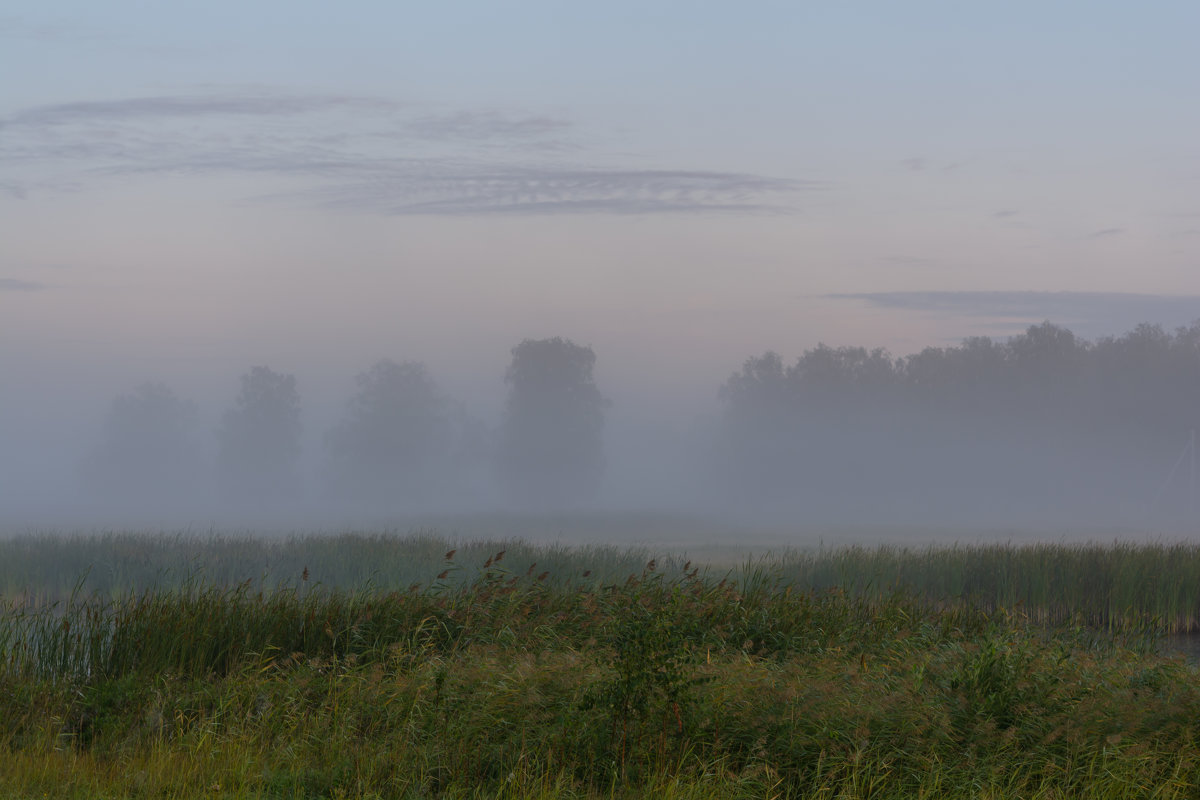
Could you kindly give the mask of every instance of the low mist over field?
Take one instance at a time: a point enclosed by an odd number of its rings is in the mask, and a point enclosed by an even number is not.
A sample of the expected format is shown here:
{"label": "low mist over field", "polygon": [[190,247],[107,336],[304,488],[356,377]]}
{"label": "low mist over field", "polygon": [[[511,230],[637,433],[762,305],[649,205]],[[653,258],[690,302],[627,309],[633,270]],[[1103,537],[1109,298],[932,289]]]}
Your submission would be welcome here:
{"label": "low mist over field", "polygon": [[[814,346],[797,355],[753,354],[697,398],[663,387],[674,407],[620,403],[630,388],[603,380],[601,353],[562,337],[520,341],[494,370],[494,386],[472,377],[480,391],[457,396],[425,362],[380,359],[340,386],[266,365],[251,365],[219,384],[203,384],[182,370],[176,381],[143,381],[109,393],[81,383],[64,396],[29,398],[8,406],[4,521],[8,526],[328,528],[342,526],[450,526],[492,535],[613,534],[620,519],[676,518],[702,536],[702,521],[810,533],[858,527],[1181,532],[1196,520],[1195,432],[1200,404],[1200,323],[1170,331],[1148,324],[1092,342],[1045,321],[1005,340],[981,337],[896,358],[883,348]],[[683,532],[645,531],[641,536],[676,540]]]}
{"label": "low mist over field", "polygon": [[23,76],[0,95],[0,529],[437,530],[590,539],[685,538],[690,529],[730,543],[934,535],[1190,536],[1198,527],[1195,431],[1200,428],[1200,72],[1194,40],[1200,5],[1169,3],[1151,13],[1127,4],[769,3],[747,6],[683,3],[367,5],[353,14],[324,4],[42,4],[18,0],[0,14],[0,74]]}

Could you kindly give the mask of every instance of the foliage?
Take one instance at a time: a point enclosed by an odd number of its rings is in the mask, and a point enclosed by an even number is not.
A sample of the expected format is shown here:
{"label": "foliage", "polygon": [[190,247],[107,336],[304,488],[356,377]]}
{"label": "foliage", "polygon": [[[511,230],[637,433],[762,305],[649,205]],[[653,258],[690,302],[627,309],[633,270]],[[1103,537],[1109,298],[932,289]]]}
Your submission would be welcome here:
{"label": "foliage", "polygon": [[[111,599],[154,590],[180,589],[200,579],[206,585],[230,589],[246,583],[267,590],[290,585],[305,571],[313,585],[353,592],[369,586],[425,586],[444,569],[442,554],[454,548],[458,565],[439,584],[456,588],[495,568],[479,568],[500,549],[518,577],[532,564],[547,575],[544,585],[613,584],[640,575],[649,560],[656,559],[658,576],[678,572],[686,559],[637,547],[540,545],[520,540],[459,540],[421,530],[405,535],[394,532],[315,534],[272,537],[230,534],[108,532],[101,534],[30,534],[0,539],[0,596],[36,598],[40,602],[66,602],[73,593],[98,594]],[[1116,543],[1106,544],[987,544],[921,547],[859,546],[783,551],[760,563],[764,575],[796,591],[822,593],[835,589],[873,603],[882,603],[898,592],[915,600],[943,606],[950,602],[991,611],[1016,608],[1036,624],[1075,625],[1115,632],[1153,628],[1176,634],[1200,631],[1200,545],[1192,543]],[[533,524],[526,518],[515,518],[514,529]],[[581,521],[554,517],[565,528]],[[628,524],[651,525],[640,516]],[[771,584],[753,590],[771,594]]]}
{"label": "foliage", "polygon": [[886,519],[926,512],[932,503],[951,520],[960,510],[966,519],[1010,518],[1015,510],[1044,524],[1062,510],[1077,524],[1084,514],[1095,514],[1095,520],[1181,518],[1190,508],[1190,491],[1168,470],[1200,424],[1200,321],[1172,333],[1145,323],[1124,335],[1088,342],[1047,321],[1003,342],[976,336],[955,347],[929,347],[905,358],[892,358],[885,350],[817,345],[788,366],[776,352],[750,359],[721,386],[723,417],[715,488],[767,509],[774,502],[812,518],[861,518],[866,509]]}
{"label": "foliage", "polygon": [[196,495],[201,461],[196,435],[198,416],[195,404],[180,398],[163,383],[145,383],[129,394],[115,398],[105,421],[100,442],[87,457],[81,468],[81,476],[87,488],[106,501],[137,499],[147,506],[178,501]]}
{"label": "foliage", "polygon": [[345,419],[327,435],[328,471],[332,489],[340,496],[365,500],[390,507],[425,495],[437,486],[444,470],[450,449],[448,402],[438,389],[424,364],[413,362],[397,363],[382,359],[356,378],[358,390],[349,402]]}
{"label": "foliage", "polygon": [[594,381],[595,352],[558,337],[551,339],[523,341],[512,350],[512,361],[505,378],[509,391],[500,439],[497,469],[501,481],[515,497],[530,505],[571,506],[593,494],[604,471],[603,435],[605,401]]}
{"label": "foliage", "polygon": [[897,593],[873,599],[846,591],[799,591],[778,561],[753,564],[719,579],[685,565],[657,561],[619,581],[593,581],[587,569],[553,581],[540,566],[511,560],[521,551],[503,544],[479,564],[465,564],[463,551],[437,553],[438,574],[416,588],[367,587],[350,592],[314,586],[311,577],[270,591],[196,584],[117,598],[78,595],[53,609],[12,602],[0,615],[0,719],[0,793],[5,796],[344,797],[833,797],[862,798],[1193,797],[1200,788],[1200,688],[1195,667],[1075,626],[1045,627],[1016,610],[947,602],[928,603]]}
{"label": "foliage", "polygon": [[601,627],[598,652],[611,669],[611,674],[592,688],[585,700],[584,709],[603,707],[610,713],[611,727],[607,744],[616,764],[624,771],[628,763],[629,744],[639,738],[637,726],[648,725],[650,734],[658,736],[658,752],[674,751],[676,757],[683,755],[679,748],[685,741],[692,715],[693,687],[701,681],[694,672],[699,659],[697,644],[703,639],[691,600],[704,591],[702,586],[693,584],[697,574],[685,575],[683,581],[664,582],[664,575],[655,571],[658,563],[652,559],[639,577],[631,576],[621,587],[611,586],[594,598],[605,622]]}
{"label": "foliage", "polygon": [[300,452],[300,401],[294,376],[277,373],[264,366],[257,366],[240,378],[240,391],[233,407],[225,412],[219,432],[218,470],[226,497],[241,501],[275,501],[294,496],[299,488],[297,468]]}

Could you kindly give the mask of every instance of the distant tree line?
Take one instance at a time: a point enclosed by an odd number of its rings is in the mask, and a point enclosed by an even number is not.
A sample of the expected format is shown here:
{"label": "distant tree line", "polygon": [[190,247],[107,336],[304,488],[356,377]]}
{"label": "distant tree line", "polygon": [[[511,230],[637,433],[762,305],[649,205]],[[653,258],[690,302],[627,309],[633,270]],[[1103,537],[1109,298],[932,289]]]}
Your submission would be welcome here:
{"label": "distant tree line", "polygon": [[[772,351],[749,359],[719,387],[721,417],[691,442],[686,476],[698,508],[749,511],[808,521],[928,519],[931,512],[950,520],[1001,521],[1018,515],[1053,523],[1056,514],[1099,519],[1142,519],[1195,503],[1193,431],[1200,427],[1200,322],[1173,332],[1146,323],[1120,336],[1088,342],[1047,321],[1003,342],[980,336],[896,359],[883,349],[818,345],[790,363]],[[259,365],[240,377],[238,394],[219,422],[215,465],[204,464],[196,407],[161,384],[145,385],[114,402],[98,445],[83,463],[82,476],[98,495],[124,503],[168,504],[215,485],[233,506],[285,504],[316,493],[356,508],[388,510],[457,506],[464,495],[499,496],[520,507],[567,508],[594,499],[604,478],[606,401],[594,380],[595,352],[563,338],[525,340],[512,349],[503,417],[495,427],[470,419],[442,392],[425,364],[381,360],[360,375],[340,421],[325,433],[316,476],[301,475],[301,401],[296,378]]]}
{"label": "distant tree line", "polygon": [[923,506],[995,514],[1024,509],[1051,518],[1056,509],[1141,516],[1155,505],[1169,506],[1195,490],[1170,469],[1191,445],[1191,432],[1200,425],[1200,322],[1171,333],[1146,323],[1123,335],[1088,342],[1047,321],[1003,342],[975,336],[954,347],[930,347],[906,358],[893,358],[884,350],[818,345],[788,365],[772,351],[749,360],[720,387],[723,415],[718,441],[719,483],[746,502],[806,509],[833,518],[857,509],[910,518]]}
{"label": "distant tree line", "polygon": [[[341,421],[324,435],[320,489],[336,502],[374,510],[427,509],[445,501],[463,501],[454,494],[464,489],[464,476],[488,470],[517,503],[558,508],[586,502],[598,488],[603,472],[604,399],[593,381],[594,351],[565,339],[525,340],[515,347],[506,377],[508,397],[501,429],[493,433],[465,416],[438,387],[424,363],[380,360],[359,376]],[[82,477],[95,496],[118,506],[165,507],[203,495],[212,480],[226,502],[236,507],[277,507],[299,498],[305,489],[300,470],[302,451],[301,403],[296,378],[258,365],[240,377],[240,392],[220,420],[214,474],[205,475],[196,407],[162,384],[146,384],[114,400],[99,443],[83,462]]]}

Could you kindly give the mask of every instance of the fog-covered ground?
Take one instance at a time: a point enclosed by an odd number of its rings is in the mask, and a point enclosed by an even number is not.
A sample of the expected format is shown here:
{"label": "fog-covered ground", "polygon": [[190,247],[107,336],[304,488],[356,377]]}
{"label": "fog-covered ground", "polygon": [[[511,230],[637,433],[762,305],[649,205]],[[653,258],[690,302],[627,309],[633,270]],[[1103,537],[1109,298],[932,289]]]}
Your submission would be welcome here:
{"label": "fog-covered ground", "polygon": [[[1200,325],[1169,331],[1146,324],[1119,336],[1087,341],[1046,322],[1008,340],[974,339],[901,357],[876,349],[817,346],[796,355],[757,354],[715,378],[707,397],[672,394],[663,375],[665,403],[641,402],[655,387],[603,385],[602,354],[564,339],[525,340],[488,380],[439,381],[434,365],[381,360],[342,385],[261,365],[207,384],[180,369],[177,379],[119,387],[59,377],[38,387],[6,386],[0,417],[1,522],[6,530],[140,528],[268,531],[435,528],[450,535],[710,546],[942,540],[970,538],[1188,536],[1197,523],[1195,431],[1200,410]],[[448,385],[475,387],[458,397]]]}

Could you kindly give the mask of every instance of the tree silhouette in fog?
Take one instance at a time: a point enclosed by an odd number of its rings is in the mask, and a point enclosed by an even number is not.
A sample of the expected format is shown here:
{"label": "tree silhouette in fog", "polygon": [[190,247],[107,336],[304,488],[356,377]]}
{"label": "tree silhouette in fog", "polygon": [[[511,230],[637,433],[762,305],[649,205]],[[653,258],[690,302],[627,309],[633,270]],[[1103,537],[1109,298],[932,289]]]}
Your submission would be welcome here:
{"label": "tree silhouette in fog", "polygon": [[83,483],[102,500],[118,504],[137,503],[140,507],[153,508],[204,495],[207,488],[201,481],[201,459],[196,436],[199,415],[193,403],[181,399],[163,383],[145,383],[131,394],[119,396],[114,400],[105,420],[99,444],[85,459],[82,468]]}
{"label": "tree silhouette in fog", "polygon": [[431,493],[440,493],[439,483],[444,477],[451,435],[447,400],[440,392],[423,363],[381,360],[356,378],[358,390],[349,402],[345,419],[327,435],[328,475],[332,490],[339,496],[391,507],[428,502]]}
{"label": "tree silhouette in fog", "polygon": [[[1147,520],[1155,497],[1172,497],[1161,489],[1165,475],[1200,423],[1200,322],[1170,333],[1155,325],[1141,325],[1124,335],[1087,343],[1065,328],[1046,321],[1000,343],[985,337],[968,338],[958,347],[929,348],[905,358],[892,359],[885,351],[818,345],[788,367],[775,352],[749,359],[720,389],[723,412],[714,467],[717,489],[741,499],[812,519],[845,519],[868,511],[883,522],[896,515],[958,510],[979,520],[994,512],[996,520],[1026,513],[1068,519],[1122,514],[1126,520]],[[1175,487],[1175,505],[1184,507],[1189,491]]]}
{"label": "tree silhouette in fog", "polygon": [[225,497],[236,502],[269,502],[294,497],[299,489],[298,463],[301,451],[300,400],[294,376],[275,372],[264,366],[257,366],[240,377],[240,391],[233,406],[223,415],[218,435],[218,476]]}
{"label": "tree silhouette in fog", "polygon": [[592,349],[558,337],[550,339],[526,340],[512,349],[512,360],[505,377],[508,393],[497,463],[499,480],[515,500],[538,507],[563,507],[586,500],[596,491],[604,469],[603,443],[604,411],[606,403],[593,379],[596,356]]}

